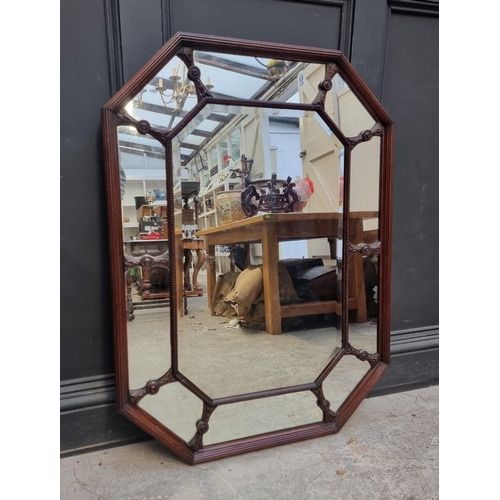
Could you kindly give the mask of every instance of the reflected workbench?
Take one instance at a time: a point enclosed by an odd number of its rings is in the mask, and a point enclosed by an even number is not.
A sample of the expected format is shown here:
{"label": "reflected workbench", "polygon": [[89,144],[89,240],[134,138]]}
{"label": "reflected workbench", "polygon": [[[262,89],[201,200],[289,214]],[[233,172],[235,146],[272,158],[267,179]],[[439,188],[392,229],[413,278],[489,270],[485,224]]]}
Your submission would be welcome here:
{"label": "reflected workbench", "polygon": [[[280,213],[259,215],[217,227],[197,232],[197,236],[205,238],[205,247],[208,255],[207,264],[207,292],[210,309],[216,282],[215,255],[215,245],[262,243],[262,264],[266,331],[271,334],[280,334],[282,330],[282,318],[331,313],[341,315],[342,309],[341,302],[334,300],[309,302],[287,305],[280,305],[278,266],[280,242],[318,238],[327,238],[330,245],[331,258],[336,259],[337,240],[343,239],[343,213]],[[353,256],[349,266],[350,280],[348,309],[353,311],[356,322],[367,322],[366,301],[363,276],[363,263],[360,254]],[[362,243],[363,235],[363,220],[378,218],[378,212],[366,212],[350,212],[350,240],[352,244]]]}

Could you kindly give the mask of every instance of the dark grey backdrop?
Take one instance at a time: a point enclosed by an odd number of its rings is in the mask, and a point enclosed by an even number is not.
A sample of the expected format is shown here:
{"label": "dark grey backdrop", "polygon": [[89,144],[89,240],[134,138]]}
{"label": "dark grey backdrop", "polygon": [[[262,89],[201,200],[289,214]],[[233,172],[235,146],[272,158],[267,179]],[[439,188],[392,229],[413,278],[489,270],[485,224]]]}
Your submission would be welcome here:
{"label": "dark grey backdrop", "polygon": [[339,49],[345,53],[396,122],[393,261],[392,360],[390,368],[372,395],[435,383],[438,375],[438,2],[408,0],[152,0],[67,0],[61,3],[61,358],[61,453],[68,454],[147,438],[144,434],[115,412],[114,403],[113,348],[108,260],[106,210],[99,108],[177,31],[182,31]]}

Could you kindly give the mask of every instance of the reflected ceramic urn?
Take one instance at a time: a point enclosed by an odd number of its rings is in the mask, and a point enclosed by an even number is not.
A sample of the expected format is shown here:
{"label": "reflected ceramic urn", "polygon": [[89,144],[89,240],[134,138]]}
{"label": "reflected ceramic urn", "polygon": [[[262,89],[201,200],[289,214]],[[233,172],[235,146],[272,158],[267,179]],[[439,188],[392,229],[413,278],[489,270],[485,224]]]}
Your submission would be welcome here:
{"label": "reflected ceramic urn", "polygon": [[216,195],[216,211],[219,225],[223,225],[243,219],[245,216],[241,206],[241,192],[233,190],[234,191],[222,191]]}

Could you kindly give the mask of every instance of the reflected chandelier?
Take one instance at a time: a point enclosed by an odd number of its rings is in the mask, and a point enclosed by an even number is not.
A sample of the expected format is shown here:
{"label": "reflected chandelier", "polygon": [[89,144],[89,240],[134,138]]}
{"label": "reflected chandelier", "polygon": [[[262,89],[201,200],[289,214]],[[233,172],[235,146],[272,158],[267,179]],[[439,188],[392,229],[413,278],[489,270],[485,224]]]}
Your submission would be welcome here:
{"label": "reflected chandelier", "polygon": [[[168,106],[174,103],[174,110],[178,111],[182,109],[186,99],[196,97],[196,90],[195,85],[186,78],[186,68],[183,64],[182,77],[178,75],[179,70],[181,63],[179,63],[179,66],[173,68],[173,74],[168,79],[172,84],[165,84],[164,79],[159,78],[155,90],[160,93],[160,96],[165,107],[170,108],[172,107]],[[208,90],[211,90],[214,86],[210,82],[210,78],[208,77],[205,85]]]}

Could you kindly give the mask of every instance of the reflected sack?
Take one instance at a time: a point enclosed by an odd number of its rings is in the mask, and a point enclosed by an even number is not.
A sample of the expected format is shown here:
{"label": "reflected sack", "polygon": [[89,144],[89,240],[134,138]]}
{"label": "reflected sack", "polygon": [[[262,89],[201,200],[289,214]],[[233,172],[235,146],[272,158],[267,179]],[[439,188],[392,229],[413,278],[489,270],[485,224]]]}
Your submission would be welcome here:
{"label": "reflected sack", "polygon": [[213,294],[211,311],[212,315],[231,317],[237,317],[235,310],[225,301],[226,297],[234,288],[237,279],[240,273],[231,271],[217,277],[216,285]]}
{"label": "reflected sack", "polygon": [[227,296],[225,302],[230,302],[234,306],[238,316],[245,316],[250,310],[252,305],[263,290],[263,280],[262,267],[258,266],[252,265],[240,273],[236,281],[234,288]]}

